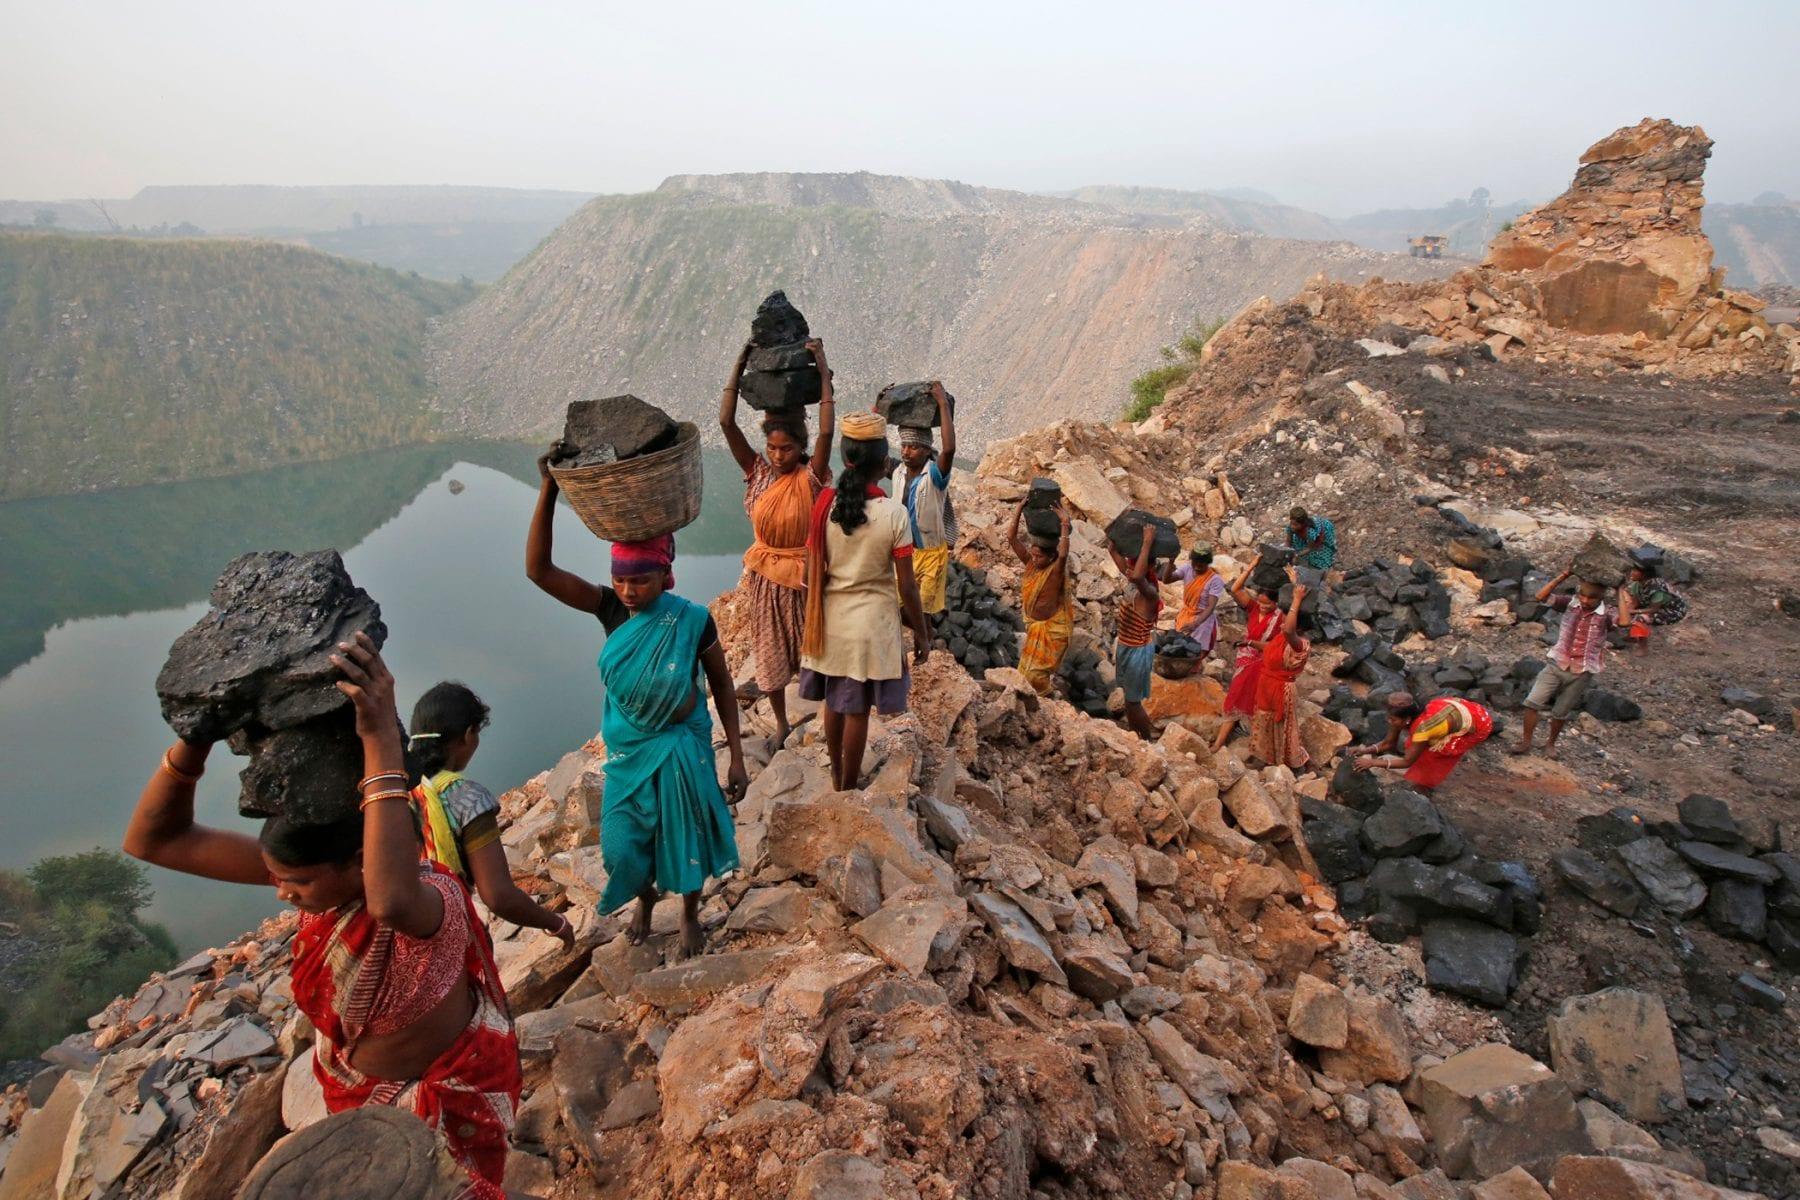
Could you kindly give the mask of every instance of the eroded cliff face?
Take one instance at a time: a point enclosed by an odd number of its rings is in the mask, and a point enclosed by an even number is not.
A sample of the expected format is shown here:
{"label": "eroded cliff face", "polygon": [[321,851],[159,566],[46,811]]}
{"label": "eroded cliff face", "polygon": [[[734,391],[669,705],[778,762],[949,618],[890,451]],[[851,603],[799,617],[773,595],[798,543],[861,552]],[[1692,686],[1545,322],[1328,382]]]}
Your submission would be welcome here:
{"label": "eroded cliff face", "polygon": [[1619,129],[1585,151],[1571,187],[1555,200],[1524,215],[1492,241],[1484,265],[1503,271],[1531,273],[1539,284],[1541,314],[1552,324],[1583,333],[1668,334],[1702,294],[1714,286],[1712,245],[1701,229],[1702,176],[1714,142],[1697,126],[1679,126],[1668,120],[1647,118],[1635,126]]}
{"label": "eroded cliff face", "polygon": [[959,431],[966,449],[1064,417],[1111,419],[1122,409],[1128,382],[1198,318],[1225,316],[1261,293],[1291,293],[1309,277],[1430,279],[1444,266],[1337,244],[1293,241],[1222,231],[1208,220],[1135,215],[1079,203],[950,183],[864,175],[675,176],[654,194],[599,198],[578,212],[526,261],[442,327],[433,350],[439,403],[451,424],[481,434],[537,434],[553,427],[568,401],[630,390],[708,428],[720,386],[760,298],[781,287],[826,341],[842,404],[865,408],[882,386],[899,379],[941,376],[959,397]]}

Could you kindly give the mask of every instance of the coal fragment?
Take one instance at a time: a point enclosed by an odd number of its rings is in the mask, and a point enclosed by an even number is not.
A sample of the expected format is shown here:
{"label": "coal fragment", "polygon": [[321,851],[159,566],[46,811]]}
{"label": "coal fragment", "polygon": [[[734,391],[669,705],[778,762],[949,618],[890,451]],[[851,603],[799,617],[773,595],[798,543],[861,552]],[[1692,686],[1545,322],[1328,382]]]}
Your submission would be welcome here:
{"label": "coal fragment", "polygon": [[819,403],[822,397],[822,380],[812,351],[803,344],[752,349],[746,360],[746,369],[740,381],[740,396],[754,409],[765,412],[795,410]]}
{"label": "coal fragment", "polygon": [[1135,562],[1141,550],[1144,525],[1150,524],[1155,527],[1152,554],[1154,559],[1171,559],[1179,555],[1181,548],[1178,532],[1172,521],[1165,517],[1157,516],[1136,508],[1126,508],[1107,526],[1106,535],[1113,547],[1129,560]]}
{"label": "coal fragment", "polygon": [[1373,864],[1360,842],[1360,822],[1350,810],[1338,808],[1344,817],[1305,820],[1302,826],[1302,832],[1307,846],[1325,879],[1334,885],[1367,874]]}
{"label": "coal fragment", "polygon": [[1677,916],[1686,917],[1699,910],[1707,899],[1707,888],[1676,851],[1659,839],[1644,838],[1619,847],[1618,855],[1628,871],[1654,903]]}
{"label": "coal fragment", "polygon": [[1590,687],[1584,697],[1583,709],[1597,719],[1608,722],[1631,722],[1642,718],[1643,710],[1636,702],[1602,688]]}
{"label": "coal fragment", "polygon": [[1371,853],[1379,857],[1399,857],[1415,854],[1445,831],[1441,815],[1431,801],[1419,793],[1404,789],[1397,789],[1390,793],[1380,807],[1363,825],[1362,838]]}
{"label": "coal fragment", "polygon": [[1734,878],[1723,878],[1714,882],[1709,893],[1706,909],[1707,924],[1725,936],[1753,942],[1763,941],[1767,928],[1766,894],[1763,885]]}
{"label": "coal fragment", "polygon": [[[873,408],[892,425],[915,428],[936,428],[941,424],[937,404],[931,393],[931,380],[888,384],[878,395]],[[946,393],[947,405],[953,417],[955,406],[954,397]]]}
{"label": "coal fragment", "polygon": [[335,686],[341,675],[329,660],[339,643],[362,631],[380,648],[388,633],[375,600],[352,582],[337,551],[325,550],[301,554],[277,551],[248,553],[230,562],[212,590],[209,611],[175,640],[155,683],[163,717],[178,734],[191,740],[216,741],[245,728],[264,732],[292,727],[348,707],[349,702]]}
{"label": "coal fragment", "polygon": [[659,408],[630,394],[590,400],[573,401],[567,408],[560,453],[554,465],[567,468],[600,465],[637,457],[671,447],[678,439],[679,429],[675,422]]}
{"label": "coal fragment", "polygon": [[1629,917],[1635,915],[1641,903],[1641,895],[1631,880],[1586,851],[1575,848],[1565,848],[1552,856],[1551,865],[1560,877],[1596,903],[1620,915]]}
{"label": "coal fragment", "polygon": [[1617,588],[1625,582],[1628,563],[1623,553],[1600,533],[1596,532],[1576,556],[1571,566],[1574,576],[1581,581],[1598,584],[1610,588]]}
{"label": "coal fragment", "polygon": [[1354,766],[1350,755],[1344,755],[1339,761],[1331,781],[1329,792],[1334,800],[1351,809],[1370,814],[1380,808],[1385,798],[1381,782],[1372,771],[1359,771]]}
{"label": "coal fragment", "polygon": [[240,777],[239,814],[251,817],[283,816],[302,824],[326,823],[354,815],[358,804],[358,782],[365,771],[362,743],[355,730],[353,709],[346,708],[294,727],[252,735],[242,731],[229,739],[233,751],[251,756]]}
{"label": "coal fragment", "polygon": [[1705,876],[1734,878],[1762,886],[1777,884],[1781,878],[1781,871],[1774,865],[1697,840],[1686,840],[1677,844],[1676,848],[1682,857],[1692,864]]}
{"label": "coal fragment", "polygon": [[1786,992],[1748,972],[1743,972],[1738,975],[1734,981],[1737,994],[1750,1003],[1769,1010],[1779,1012],[1785,1007],[1787,1000]]}
{"label": "coal fragment", "polygon": [[1519,978],[1520,944],[1513,935],[1495,927],[1460,917],[1438,917],[1424,923],[1422,940],[1428,985],[1460,995],[1492,1007],[1504,1006]]}
{"label": "coal fragment", "polygon": [[1602,813],[1583,816],[1576,819],[1577,839],[1582,847],[1598,855],[1603,855],[1646,837],[1644,822],[1637,810],[1626,806],[1616,806]]}
{"label": "coal fragment", "polygon": [[1725,802],[1709,795],[1695,793],[1683,798],[1678,805],[1678,818],[1696,840],[1727,846],[1735,845],[1742,840],[1741,830]]}
{"label": "coal fragment", "polygon": [[750,341],[753,347],[766,348],[790,345],[803,342],[811,335],[807,321],[797,308],[793,306],[781,289],[769,294],[761,303],[752,319]]}

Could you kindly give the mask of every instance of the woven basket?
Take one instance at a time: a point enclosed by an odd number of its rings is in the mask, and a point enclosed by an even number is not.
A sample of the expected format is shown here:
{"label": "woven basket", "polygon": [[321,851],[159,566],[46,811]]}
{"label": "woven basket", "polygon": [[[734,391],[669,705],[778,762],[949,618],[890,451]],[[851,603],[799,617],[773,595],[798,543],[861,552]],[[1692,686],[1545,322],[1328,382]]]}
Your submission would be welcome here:
{"label": "woven basket", "polygon": [[618,462],[568,468],[550,466],[551,474],[581,520],[596,536],[609,541],[641,541],[671,533],[693,522],[701,512],[703,481],[701,446],[698,431],[692,422],[682,422],[674,447]]}

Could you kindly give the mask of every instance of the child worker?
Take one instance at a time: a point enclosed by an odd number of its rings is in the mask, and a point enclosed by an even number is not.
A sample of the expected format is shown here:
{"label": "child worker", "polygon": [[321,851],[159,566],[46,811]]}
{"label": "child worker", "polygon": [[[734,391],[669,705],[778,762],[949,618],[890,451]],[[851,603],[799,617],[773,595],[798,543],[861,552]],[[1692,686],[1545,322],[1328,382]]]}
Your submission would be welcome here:
{"label": "child worker", "polygon": [[515,884],[498,828],[499,803],[487,787],[462,775],[480,746],[481,734],[489,722],[489,708],[471,689],[458,681],[439,682],[421,696],[413,711],[406,758],[420,780],[411,793],[423,836],[422,857],[457,875],[493,914],[516,925],[548,931],[572,949],[575,935],[570,920],[541,906]]}
{"label": "child worker", "polygon": [[763,414],[764,453],[756,453],[736,423],[738,391],[751,347],[747,342],[737,358],[720,400],[719,421],[726,442],[746,481],[745,505],[755,539],[744,555],[744,580],[757,690],[767,697],[777,724],[775,746],[784,744],[790,732],[785,691],[798,672],[804,627],[806,546],[812,507],[820,490],[829,484],[834,422],[834,399],[831,375],[820,338],[807,340],[820,376],[819,430],[808,457],[804,411],[776,410]]}
{"label": "child worker", "polygon": [[1108,551],[1115,566],[1127,580],[1127,592],[1121,600],[1117,618],[1114,660],[1116,678],[1123,693],[1125,719],[1131,730],[1146,741],[1154,739],[1155,731],[1145,706],[1150,694],[1155,655],[1155,626],[1162,607],[1153,557],[1156,525],[1146,522],[1142,528],[1140,549],[1135,561],[1126,558],[1109,540]]}
{"label": "child worker", "polygon": [[928,618],[945,610],[946,585],[950,551],[957,534],[954,512],[947,491],[957,443],[948,398],[940,381],[931,382],[931,393],[937,408],[942,437],[935,456],[931,429],[899,425],[900,463],[892,478],[893,496],[902,502],[909,520],[914,549],[912,567],[924,613]]}

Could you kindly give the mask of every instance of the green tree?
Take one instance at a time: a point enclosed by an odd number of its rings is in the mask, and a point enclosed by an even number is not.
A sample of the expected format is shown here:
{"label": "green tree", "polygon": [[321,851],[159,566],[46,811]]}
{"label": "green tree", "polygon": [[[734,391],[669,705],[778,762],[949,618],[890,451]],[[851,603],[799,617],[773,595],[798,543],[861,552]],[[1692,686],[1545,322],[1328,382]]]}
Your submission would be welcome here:
{"label": "green tree", "polygon": [[51,907],[97,903],[127,914],[134,914],[150,902],[152,892],[142,865],[117,853],[97,848],[84,853],[43,859],[29,869],[28,876],[41,903]]}
{"label": "green tree", "polygon": [[1223,325],[1223,319],[1206,322],[1197,322],[1172,345],[1162,347],[1160,352],[1164,363],[1135,377],[1130,383],[1130,398],[1123,412],[1123,418],[1134,423],[1144,420],[1164,399],[1168,391],[1186,381],[1197,367],[1206,344]]}

